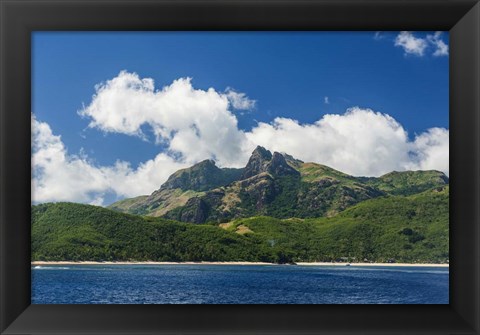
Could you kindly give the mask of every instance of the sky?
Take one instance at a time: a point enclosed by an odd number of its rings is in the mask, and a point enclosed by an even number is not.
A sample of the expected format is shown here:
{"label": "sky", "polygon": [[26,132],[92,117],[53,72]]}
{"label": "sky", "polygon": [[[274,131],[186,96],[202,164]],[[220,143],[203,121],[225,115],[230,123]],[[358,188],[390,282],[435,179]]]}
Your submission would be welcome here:
{"label": "sky", "polygon": [[304,161],[324,164],[355,176],[378,176],[393,171],[435,169],[448,174],[449,105],[448,32],[33,32],[32,37],[32,201],[36,203],[66,201],[106,205],[118,200],[152,193],[175,171],[206,159],[214,159],[218,167],[243,167],[256,146],[261,145],[272,151],[284,152]]}

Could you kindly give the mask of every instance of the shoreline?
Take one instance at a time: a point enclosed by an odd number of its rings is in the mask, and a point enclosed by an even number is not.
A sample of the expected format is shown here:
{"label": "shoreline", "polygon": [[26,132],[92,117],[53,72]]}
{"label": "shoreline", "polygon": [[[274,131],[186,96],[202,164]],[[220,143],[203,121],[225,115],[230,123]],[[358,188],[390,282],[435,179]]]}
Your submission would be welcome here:
{"label": "shoreline", "polygon": [[[116,262],[107,261],[103,262],[89,261],[80,261],[76,262],[72,261],[34,261],[30,263],[33,266],[39,266],[72,265],[274,265],[287,265],[285,264],[281,264],[262,262],[245,262],[241,261],[223,262],[156,262],[151,261],[137,262],[120,261]],[[346,263],[322,262],[299,262],[294,265],[303,266],[327,266],[346,267],[348,264],[352,267],[426,267],[449,267],[449,264],[418,263]]]}

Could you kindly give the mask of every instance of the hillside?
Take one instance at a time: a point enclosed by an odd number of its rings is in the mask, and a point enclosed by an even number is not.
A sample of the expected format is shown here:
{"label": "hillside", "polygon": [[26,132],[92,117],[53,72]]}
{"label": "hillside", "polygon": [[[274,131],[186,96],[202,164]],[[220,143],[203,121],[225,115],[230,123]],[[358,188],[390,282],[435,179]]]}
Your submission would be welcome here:
{"label": "hillside", "polygon": [[448,247],[448,212],[449,186],[443,186],[409,196],[383,196],[361,202],[331,217],[282,219],[264,216],[241,218],[220,224],[190,224],[158,218],[125,214],[95,206],[66,203],[36,205],[32,207],[32,260],[71,260],[124,261],[128,260],[175,261],[260,261],[283,263],[306,261],[328,261],[342,259],[353,261],[372,261],[383,262],[391,260],[398,262],[446,262],[449,256]]}
{"label": "hillside", "polygon": [[127,213],[162,217],[183,222],[200,223],[210,222],[217,223],[227,222],[235,219],[256,216],[269,216],[277,218],[308,218],[331,217],[357,204],[367,200],[390,195],[401,195],[406,196],[419,193],[437,187],[441,187],[448,184],[448,177],[437,171],[416,171],[392,172],[378,178],[354,177],[320,164],[302,162],[287,154],[273,153],[259,146],[253,152],[246,166],[241,169],[219,169],[211,159],[201,162],[191,167],[176,172],[156,191],[149,196],[123,200],[113,204],[108,208]]}
{"label": "hillside", "polygon": [[260,241],[255,238],[249,239],[210,225],[199,226],[156,218],[144,217],[120,213],[100,207],[73,203],[50,203],[32,206],[32,260],[64,260],[127,261],[131,260],[180,261],[214,260],[218,261],[237,260],[253,261],[258,260],[275,261],[273,250],[262,250]]}
{"label": "hillside", "polygon": [[388,173],[378,178],[361,178],[365,183],[387,193],[395,195],[410,195],[428,190],[441,185],[448,184],[449,180],[447,176],[441,172],[432,170],[427,171],[408,171],[398,172],[396,171]]}
{"label": "hillside", "polygon": [[410,263],[419,262],[446,262],[449,257],[449,213],[448,198],[449,186],[430,191],[408,197],[392,196],[368,200],[350,208],[332,218],[304,219],[279,219],[268,217],[257,217],[237,220],[221,225],[224,229],[242,234],[253,234],[282,249],[284,254],[296,261],[333,261],[343,258],[353,261],[364,261],[387,262],[391,260]]}

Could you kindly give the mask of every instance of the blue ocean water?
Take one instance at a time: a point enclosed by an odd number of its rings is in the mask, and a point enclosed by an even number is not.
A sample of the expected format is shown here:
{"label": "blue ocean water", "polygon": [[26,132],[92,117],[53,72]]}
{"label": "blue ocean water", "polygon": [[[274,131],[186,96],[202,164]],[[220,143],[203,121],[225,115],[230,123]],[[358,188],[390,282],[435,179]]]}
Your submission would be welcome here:
{"label": "blue ocean water", "polygon": [[333,267],[329,266],[231,265],[73,265],[71,266],[52,266],[32,267],[32,303],[37,304],[449,304],[449,268],[431,267]]}

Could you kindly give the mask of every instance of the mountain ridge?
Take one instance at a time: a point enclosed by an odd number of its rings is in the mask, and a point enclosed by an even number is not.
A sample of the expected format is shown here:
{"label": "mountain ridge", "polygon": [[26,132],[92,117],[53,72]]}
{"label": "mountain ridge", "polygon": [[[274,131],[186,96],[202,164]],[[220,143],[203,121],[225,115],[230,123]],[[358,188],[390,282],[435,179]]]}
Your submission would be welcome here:
{"label": "mountain ridge", "polygon": [[188,168],[180,170],[171,175],[163,185],[149,196],[143,196],[132,199],[124,199],[107,207],[111,209],[127,213],[162,217],[184,222],[197,223],[211,222],[220,223],[234,219],[262,215],[266,215],[278,218],[296,217],[300,218],[332,216],[360,202],[374,198],[395,195],[407,196],[449,184],[449,178],[441,172],[432,170],[426,171],[393,171],[379,177],[354,177],[324,165],[300,161],[285,153],[272,152],[257,145],[245,167],[238,169],[218,168],[213,160],[205,160]]}

